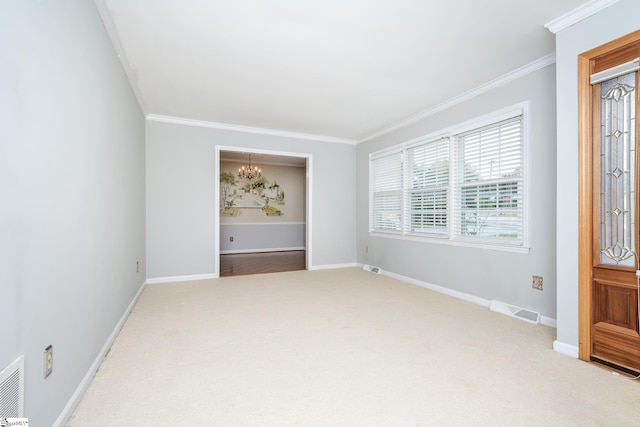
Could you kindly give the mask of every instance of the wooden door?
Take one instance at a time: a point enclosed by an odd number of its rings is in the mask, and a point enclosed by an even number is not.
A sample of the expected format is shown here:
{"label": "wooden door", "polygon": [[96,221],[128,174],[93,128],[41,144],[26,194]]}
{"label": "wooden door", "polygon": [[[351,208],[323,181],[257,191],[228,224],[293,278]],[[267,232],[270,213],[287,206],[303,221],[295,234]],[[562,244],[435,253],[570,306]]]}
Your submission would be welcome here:
{"label": "wooden door", "polygon": [[640,373],[640,326],[639,311],[640,281],[636,273],[640,270],[638,252],[640,245],[638,238],[639,215],[638,176],[640,171],[638,147],[640,142],[639,125],[636,118],[639,111],[639,95],[640,41],[634,41],[603,52],[589,59],[589,90],[590,114],[588,118],[590,131],[589,146],[582,149],[589,150],[591,177],[582,177],[590,182],[582,183],[590,189],[590,214],[591,220],[588,245],[591,249],[589,258],[589,359],[634,374]]}

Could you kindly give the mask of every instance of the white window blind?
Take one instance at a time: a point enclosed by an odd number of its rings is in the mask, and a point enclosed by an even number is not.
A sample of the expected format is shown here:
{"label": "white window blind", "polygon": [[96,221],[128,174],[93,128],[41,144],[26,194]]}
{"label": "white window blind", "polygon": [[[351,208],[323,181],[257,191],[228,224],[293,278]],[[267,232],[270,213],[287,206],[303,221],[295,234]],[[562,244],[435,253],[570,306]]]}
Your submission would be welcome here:
{"label": "white window blind", "polygon": [[370,160],[370,232],[390,235],[395,238],[417,239],[455,245],[487,247],[518,252],[528,251],[526,207],[526,118],[527,104],[520,104],[433,134],[398,145],[389,150],[372,154]]}
{"label": "white window blind", "polygon": [[523,218],[523,120],[522,115],[487,126],[455,135],[458,146],[458,156],[455,207],[458,222],[454,235],[482,240],[498,240],[513,244],[522,244],[524,223]]}
{"label": "white window blind", "polygon": [[420,234],[448,235],[448,219],[449,153],[449,138],[443,138],[428,142],[407,149],[408,179],[408,217],[409,232]]}
{"label": "white window blind", "polygon": [[399,232],[402,230],[402,209],[403,191],[402,152],[398,152],[379,157],[372,160],[371,187],[371,196],[370,227],[372,231]]}

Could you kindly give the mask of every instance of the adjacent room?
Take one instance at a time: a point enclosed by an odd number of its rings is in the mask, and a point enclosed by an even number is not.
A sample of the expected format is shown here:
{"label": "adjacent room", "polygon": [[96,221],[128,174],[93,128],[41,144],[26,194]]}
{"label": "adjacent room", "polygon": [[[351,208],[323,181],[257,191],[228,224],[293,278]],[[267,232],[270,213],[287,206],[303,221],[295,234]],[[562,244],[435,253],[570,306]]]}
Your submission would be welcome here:
{"label": "adjacent room", "polygon": [[282,156],[257,153],[226,151],[220,150],[218,171],[220,169],[219,196],[219,230],[220,276],[268,273],[302,270],[306,269],[306,234],[311,225],[307,223],[307,157]]}
{"label": "adjacent room", "polygon": [[534,2],[453,0],[297,1],[8,0],[0,8],[0,418],[28,421],[32,426],[169,425],[581,425],[637,425],[640,368],[638,178],[640,3],[636,0],[542,0]]}

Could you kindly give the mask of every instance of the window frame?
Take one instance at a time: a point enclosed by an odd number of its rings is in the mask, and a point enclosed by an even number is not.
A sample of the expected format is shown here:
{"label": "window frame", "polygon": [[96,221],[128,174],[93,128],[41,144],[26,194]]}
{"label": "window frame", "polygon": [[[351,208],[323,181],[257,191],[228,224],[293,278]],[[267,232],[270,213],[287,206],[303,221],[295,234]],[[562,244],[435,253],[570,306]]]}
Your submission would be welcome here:
{"label": "window frame", "polygon": [[[528,253],[530,249],[529,242],[529,128],[529,102],[527,101],[458,124],[369,154],[369,236],[382,237],[449,245],[482,248],[514,252]],[[459,150],[457,136],[470,131],[478,130],[489,125],[496,125],[501,122],[522,115],[521,151],[522,155],[522,173],[520,179],[522,183],[521,233],[522,237],[517,242],[510,239],[490,238],[462,235],[459,230],[461,207],[457,200],[460,181],[458,170]],[[441,234],[411,231],[411,192],[410,179],[409,150],[443,139],[449,138],[449,164],[447,198],[447,234]],[[401,153],[403,182],[402,188],[403,198],[400,231],[392,232],[384,232],[372,228],[373,203],[372,184],[374,177],[372,167],[374,160],[393,153]]]}
{"label": "window frame", "polygon": [[[405,185],[403,178],[404,173],[403,170],[404,162],[402,150],[393,149],[380,152],[373,156],[370,156],[369,165],[369,226],[370,232],[385,234],[398,235],[402,234],[404,228],[403,205],[403,197]],[[399,230],[387,228],[377,227],[377,221],[378,213],[376,210],[376,193],[385,193],[391,196],[395,190],[378,190],[375,188],[377,184],[376,171],[373,164],[378,160],[384,159],[400,154],[400,192],[399,196],[400,200],[399,226]]]}
{"label": "window frame", "polygon": [[[452,141],[449,135],[442,135],[435,137],[422,139],[418,142],[408,145],[405,149],[406,155],[403,157],[407,160],[404,174],[405,186],[406,190],[404,193],[404,213],[407,230],[402,229],[408,235],[428,237],[440,239],[449,237],[450,231],[450,213],[451,181]],[[415,163],[411,161],[411,157],[410,152],[422,147],[433,146],[437,146],[446,140],[447,150],[446,160],[448,163],[446,180],[446,184],[442,185],[437,185],[416,187],[410,182],[412,181]],[[446,200],[445,219],[447,224],[445,233],[427,232],[416,231],[412,229],[413,225],[412,215],[414,211],[412,208],[412,196],[416,194],[442,191],[446,191]]]}

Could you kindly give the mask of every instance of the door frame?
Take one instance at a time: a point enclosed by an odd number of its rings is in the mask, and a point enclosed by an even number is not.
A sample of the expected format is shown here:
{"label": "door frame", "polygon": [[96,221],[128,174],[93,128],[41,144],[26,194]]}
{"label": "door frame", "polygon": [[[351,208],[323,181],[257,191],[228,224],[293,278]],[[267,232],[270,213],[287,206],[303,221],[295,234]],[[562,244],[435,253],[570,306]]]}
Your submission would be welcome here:
{"label": "door frame", "polygon": [[301,158],[305,159],[306,166],[305,201],[305,262],[307,271],[312,269],[312,184],[313,177],[312,169],[312,154],[308,153],[286,152],[245,147],[215,145],[215,151],[214,162],[215,166],[214,181],[214,228],[215,232],[214,253],[214,278],[220,278],[220,202],[219,198],[220,188],[220,152],[225,151],[238,152],[250,154],[262,154]]}
{"label": "door frame", "polygon": [[578,331],[579,339],[578,356],[581,360],[590,361],[592,344],[591,333],[592,290],[593,226],[593,213],[592,209],[593,195],[592,175],[593,171],[592,138],[591,117],[595,107],[592,98],[590,79],[591,73],[590,60],[640,40],[640,29],[622,37],[578,55],[578,171],[579,176],[578,193],[578,320]]}

